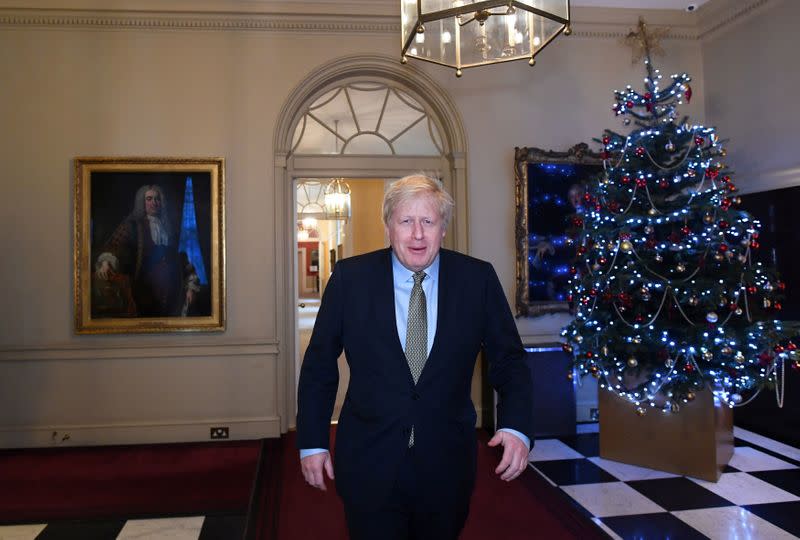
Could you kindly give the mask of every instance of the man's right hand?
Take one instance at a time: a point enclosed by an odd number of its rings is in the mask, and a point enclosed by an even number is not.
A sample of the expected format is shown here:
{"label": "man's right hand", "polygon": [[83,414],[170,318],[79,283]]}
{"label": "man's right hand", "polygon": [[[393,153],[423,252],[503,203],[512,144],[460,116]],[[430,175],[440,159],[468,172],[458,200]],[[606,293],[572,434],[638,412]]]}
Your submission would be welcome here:
{"label": "man's right hand", "polygon": [[114,273],[108,260],[104,260],[101,264],[99,269],[96,272],[97,276],[104,280],[108,280]]}
{"label": "man's right hand", "polygon": [[323,470],[332,481],[334,477],[333,467],[330,453],[326,451],[309,456],[301,459],[301,470],[305,480],[308,484],[323,491],[327,491],[324,478]]}

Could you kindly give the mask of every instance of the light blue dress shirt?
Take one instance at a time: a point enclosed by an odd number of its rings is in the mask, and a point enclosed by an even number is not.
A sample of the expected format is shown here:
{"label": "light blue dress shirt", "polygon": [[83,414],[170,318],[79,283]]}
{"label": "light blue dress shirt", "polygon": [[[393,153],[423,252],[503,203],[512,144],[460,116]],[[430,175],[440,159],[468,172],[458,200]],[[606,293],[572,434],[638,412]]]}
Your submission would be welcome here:
{"label": "light blue dress shirt", "polygon": [[[402,265],[392,251],[392,259],[395,311],[397,330],[400,342],[405,350],[409,302],[413,285],[413,272]],[[429,355],[431,353],[437,327],[438,307],[439,266],[440,258],[438,254],[429,267],[424,270],[426,276],[422,283],[426,301],[427,323],[427,349]],[[514,434],[522,440],[530,450],[530,441],[527,436],[515,430],[508,428],[502,428],[497,431],[504,431]],[[300,449],[300,459],[328,450],[318,449]]]}

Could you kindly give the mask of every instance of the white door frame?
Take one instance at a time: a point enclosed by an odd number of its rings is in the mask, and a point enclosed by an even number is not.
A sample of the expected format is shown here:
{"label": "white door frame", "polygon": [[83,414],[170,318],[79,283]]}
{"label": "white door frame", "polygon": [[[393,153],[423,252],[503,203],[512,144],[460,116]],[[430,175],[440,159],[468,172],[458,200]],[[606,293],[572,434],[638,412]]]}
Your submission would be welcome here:
{"label": "white door frame", "polygon": [[[282,434],[295,425],[296,409],[296,388],[299,375],[297,356],[297,327],[295,298],[297,294],[296,245],[295,233],[296,207],[294,180],[302,178],[320,178],[343,177],[350,179],[367,178],[398,178],[417,171],[438,174],[456,202],[453,218],[444,242],[445,247],[468,253],[468,209],[466,163],[466,138],[459,112],[445,91],[432,79],[417,68],[399,63],[396,58],[374,55],[358,55],[327,63],[307,77],[290,95],[285,104],[275,130],[274,151],[276,258],[276,310],[279,345],[277,372],[277,395]],[[444,156],[426,157],[407,156],[293,155],[291,151],[295,127],[310,103],[331,87],[353,80],[386,82],[400,87],[418,100],[441,132]]]}

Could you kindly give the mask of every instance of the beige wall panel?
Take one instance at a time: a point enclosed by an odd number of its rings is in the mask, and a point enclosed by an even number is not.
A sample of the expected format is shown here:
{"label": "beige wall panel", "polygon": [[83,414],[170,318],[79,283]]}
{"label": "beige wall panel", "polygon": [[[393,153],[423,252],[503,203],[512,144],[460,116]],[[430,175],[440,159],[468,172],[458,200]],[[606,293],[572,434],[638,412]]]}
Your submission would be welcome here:
{"label": "beige wall panel", "polygon": [[800,41],[796,31],[800,21],[800,3],[792,0],[771,0],[747,18],[713,33],[703,42],[704,76],[707,90],[705,98],[709,124],[716,127],[721,138],[728,139],[726,163],[735,171],[735,183],[743,191],[758,191],[782,188],[800,184],[800,157],[797,151],[797,127],[800,123],[800,108],[795,97],[800,86],[797,53]]}

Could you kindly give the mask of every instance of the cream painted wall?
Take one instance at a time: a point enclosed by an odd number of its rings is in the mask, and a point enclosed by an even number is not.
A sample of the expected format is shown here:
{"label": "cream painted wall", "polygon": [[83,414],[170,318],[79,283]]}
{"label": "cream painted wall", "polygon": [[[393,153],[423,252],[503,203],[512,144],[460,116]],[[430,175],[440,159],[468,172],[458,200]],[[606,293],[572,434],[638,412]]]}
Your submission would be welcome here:
{"label": "cream painted wall", "polygon": [[726,162],[735,172],[735,182],[742,191],[759,191],[782,188],[800,184],[800,155],[797,150],[800,109],[795,96],[800,85],[800,63],[797,56],[800,45],[797,29],[800,24],[800,3],[792,0],[774,0],[755,12],[745,21],[725,27],[703,42],[702,51],[707,92],[705,98],[709,125],[716,126],[721,139],[729,139]]}
{"label": "cream painted wall", "polygon": [[[65,23],[25,24],[13,16],[0,26],[0,119],[0,159],[5,169],[1,181],[6,195],[0,202],[0,237],[6,253],[0,271],[0,394],[0,447],[123,443],[207,439],[209,425],[230,425],[233,439],[279,434],[282,413],[293,423],[293,408],[284,403],[279,366],[290,362],[279,339],[283,306],[279,306],[275,263],[282,247],[275,245],[276,209],[272,146],[274,126],[286,97],[315,68],[338,57],[367,52],[397,56],[397,35],[385,30],[307,31],[225,28],[108,26]],[[72,330],[72,159],[79,155],[220,156],[226,157],[228,316],[227,332],[219,334],[115,336],[74,336]],[[513,298],[514,275],[513,216],[514,206],[512,162],[515,145],[562,149],[600,135],[605,127],[620,127],[610,113],[611,89],[640,82],[644,70],[630,64],[629,53],[616,38],[635,23],[636,11],[575,10],[576,35],[558,40],[541,55],[535,69],[520,63],[470,70],[459,80],[449,70],[427,65],[422,67],[448,91],[460,111],[468,134],[468,174],[471,253],[494,263],[509,299]],[[668,55],[661,63],[665,75],[684,69],[695,75],[695,95],[704,95],[699,41],[683,37],[663,42]],[[564,320],[520,320],[522,334],[551,340]],[[703,120],[703,102],[698,98],[685,112]],[[677,15],[651,12],[657,20],[686,22]],[[602,21],[581,32],[580,17]],[[385,8],[383,1],[375,3],[378,16]],[[81,0],[80,7],[99,5]]]}

